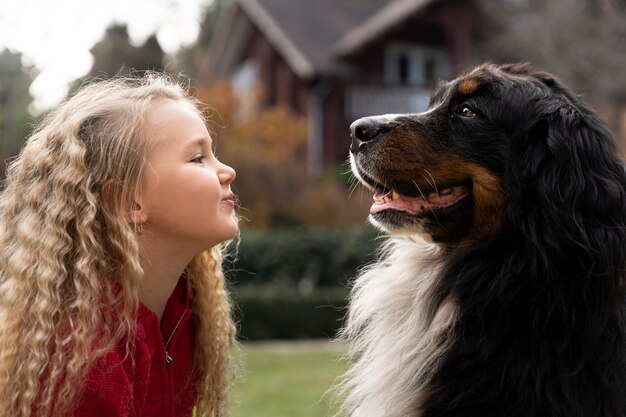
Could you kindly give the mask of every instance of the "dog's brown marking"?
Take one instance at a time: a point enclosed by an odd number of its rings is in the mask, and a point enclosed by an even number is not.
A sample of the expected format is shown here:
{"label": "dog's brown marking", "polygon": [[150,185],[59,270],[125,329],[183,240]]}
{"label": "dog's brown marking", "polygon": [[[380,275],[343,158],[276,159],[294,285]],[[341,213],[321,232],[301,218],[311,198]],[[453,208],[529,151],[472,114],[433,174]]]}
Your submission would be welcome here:
{"label": "dog's brown marking", "polygon": [[461,93],[462,94],[468,95],[473,93],[477,90],[479,86],[479,82],[477,80],[470,78],[462,80],[457,84],[457,91]]}
{"label": "dog's brown marking", "polygon": [[[503,226],[506,195],[499,177],[480,165],[468,161],[456,156],[439,154],[434,160],[439,159],[439,163],[434,164],[428,168],[437,184],[461,182],[469,179],[472,184],[472,196],[474,208],[473,223],[467,238],[480,240],[497,235]],[[425,186],[429,183],[422,178],[415,182]]]}
{"label": "dog's brown marking", "polygon": [[472,192],[474,204],[474,238],[484,238],[492,236],[498,233],[501,229],[504,219],[504,213],[506,196],[500,179],[485,168],[479,165],[470,163],[465,164],[469,172],[473,187]]}

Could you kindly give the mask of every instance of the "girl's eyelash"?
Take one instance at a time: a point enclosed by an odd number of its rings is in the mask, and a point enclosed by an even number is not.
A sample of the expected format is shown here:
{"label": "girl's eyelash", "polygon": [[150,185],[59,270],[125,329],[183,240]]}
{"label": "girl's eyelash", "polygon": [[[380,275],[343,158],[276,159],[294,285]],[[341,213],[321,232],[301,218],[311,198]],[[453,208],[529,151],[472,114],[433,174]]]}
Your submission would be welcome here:
{"label": "girl's eyelash", "polygon": [[203,161],[206,157],[203,155],[198,155],[191,159],[191,162],[195,162],[199,163],[203,162]]}

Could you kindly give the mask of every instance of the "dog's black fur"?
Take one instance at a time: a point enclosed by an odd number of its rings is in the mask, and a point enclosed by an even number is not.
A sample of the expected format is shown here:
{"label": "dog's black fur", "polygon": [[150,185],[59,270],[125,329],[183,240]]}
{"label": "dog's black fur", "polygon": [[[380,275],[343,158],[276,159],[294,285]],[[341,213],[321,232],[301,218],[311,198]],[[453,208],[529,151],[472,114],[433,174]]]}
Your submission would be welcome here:
{"label": "dog's black fur", "polygon": [[[384,193],[392,189],[409,199],[453,186],[470,194],[450,206],[414,213],[389,209],[372,213],[371,221],[394,235],[427,234],[440,249],[442,266],[429,300],[422,300],[434,314],[446,299],[453,299],[458,307],[458,317],[449,337],[454,337],[409,415],[425,417],[626,417],[626,172],[607,129],[591,109],[550,74],[534,71],[524,64],[502,65],[485,64],[448,83],[441,83],[432,96],[430,109],[422,114],[394,115],[361,119],[353,124],[351,154],[354,173],[369,187]],[[368,411],[360,409],[358,415],[369,416]]]}

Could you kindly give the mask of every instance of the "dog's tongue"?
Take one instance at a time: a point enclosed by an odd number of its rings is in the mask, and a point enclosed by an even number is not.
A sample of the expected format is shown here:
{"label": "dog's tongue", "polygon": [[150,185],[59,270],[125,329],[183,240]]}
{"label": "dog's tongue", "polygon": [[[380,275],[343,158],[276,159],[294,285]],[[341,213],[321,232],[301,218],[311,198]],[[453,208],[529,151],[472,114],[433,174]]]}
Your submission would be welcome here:
{"label": "dog's tongue", "polygon": [[433,192],[426,196],[413,197],[403,196],[392,190],[386,191],[378,189],[373,197],[374,202],[370,210],[370,214],[375,214],[385,210],[394,210],[407,212],[416,215],[426,211],[447,207],[456,203],[469,194],[468,188],[461,186],[443,189],[438,192]]}

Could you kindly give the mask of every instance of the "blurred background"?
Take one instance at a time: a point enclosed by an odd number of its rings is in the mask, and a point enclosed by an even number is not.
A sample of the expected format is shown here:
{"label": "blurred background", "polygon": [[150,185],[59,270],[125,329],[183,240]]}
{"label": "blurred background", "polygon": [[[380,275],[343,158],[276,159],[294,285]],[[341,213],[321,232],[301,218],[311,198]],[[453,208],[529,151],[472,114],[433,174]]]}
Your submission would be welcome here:
{"label": "blurred background", "polygon": [[92,76],[104,77],[146,69],[188,74],[194,94],[208,105],[218,157],[238,171],[235,189],[242,203],[241,239],[236,256],[226,264],[242,340],[241,365],[232,396],[234,416],[316,416],[333,414],[337,408],[327,391],[346,365],[339,360],[344,347],[330,342],[341,325],[349,284],[359,267],[373,259],[378,233],[365,224],[371,197],[354,184],[348,168],[349,123],[362,116],[383,113],[420,112],[427,107],[430,89],[437,79],[450,79],[471,66],[487,60],[498,63],[524,61],[554,73],[596,108],[613,134],[623,154],[626,149],[626,7],[623,0],[73,0],[0,0],[0,159],[4,161],[16,154],[35,122]]}

